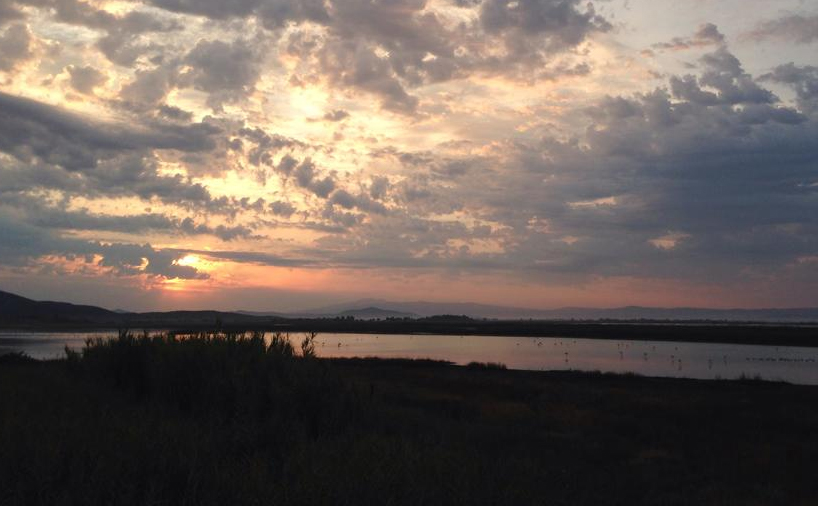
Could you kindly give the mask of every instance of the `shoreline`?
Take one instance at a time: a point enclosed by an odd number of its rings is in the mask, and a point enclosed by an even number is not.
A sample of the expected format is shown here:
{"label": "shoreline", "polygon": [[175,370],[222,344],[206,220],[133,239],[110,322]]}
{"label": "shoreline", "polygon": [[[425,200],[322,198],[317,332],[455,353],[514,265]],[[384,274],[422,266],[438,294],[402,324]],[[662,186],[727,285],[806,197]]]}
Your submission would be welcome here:
{"label": "shoreline", "polygon": [[217,329],[227,332],[255,331],[293,333],[307,332],[349,334],[383,334],[483,336],[542,338],[574,338],[608,340],[757,345],[762,346],[792,346],[818,348],[818,324],[744,323],[722,322],[670,322],[596,321],[592,322],[471,320],[466,321],[390,320],[348,320],[326,319],[235,321],[226,319],[221,322],[176,320],[112,322],[67,322],[19,324],[0,324],[0,333],[55,333],[116,332],[127,329],[135,333],[165,331],[177,333],[211,331]]}

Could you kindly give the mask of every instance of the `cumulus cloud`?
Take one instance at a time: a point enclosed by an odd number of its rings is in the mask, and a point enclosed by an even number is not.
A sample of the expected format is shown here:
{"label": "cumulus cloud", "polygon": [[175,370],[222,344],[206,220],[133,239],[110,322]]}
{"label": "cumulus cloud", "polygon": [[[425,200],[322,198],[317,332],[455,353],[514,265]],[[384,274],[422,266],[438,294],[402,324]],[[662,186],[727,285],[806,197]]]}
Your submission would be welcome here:
{"label": "cumulus cloud", "polygon": [[84,94],[93,94],[95,88],[103,84],[107,81],[107,77],[100,71],[89,65],[79,67],[72,65],[67,67],[70,78],[70,83],[73,89]]}
{"label": "cumulus cloud", "polygon": [[276,201],[271,203],[270,204],[270,210],[274,215],[281,216],[287,218],[291,216],[296,212],[296,208],[291,203],[282,201]]}
{"label": "cumulus cloud", "polygon": [[319,56],[322,74],[335,86],[357,89],[368,92],[380,97],[382,108],[401,113],[413,113],[418,104],[418,99],[407,92],[394,70],[389,60],[379,56],[371,46],[359,41],[345,41],[337,44],[328,44],[324,46]]}
{"label": "cumulus cloud", "polygon": [[818,67],[812,66],[798,66],[792,63],[776,66],[771,73],[763,75],[761,79],[774,82],[783,83],[792,87],[796,91],[799,105],[802,109],[810,111],[815,110],[818,106]]}
{"label": "cumulus cloud", "polygon": [[179,82],[209,94],[208,104],[215,108],[219,108],[223,102],[235,102],[251,93],[259,76],[259,66],[260,58],[259,49],[242,40],[227,43],[220,40],[208,41],[199,41],[182,62],[190,70],[182,71],[178,78]]}
{"label": "cumulus cloud", "polygon": [[125,107],[136,111],[165,110],[169,107],[165,102],[169,94],[178,89],[192,88],[207,94],[207,105],[217,112],[221,110],[224,104],[237,103],[252,93],[260,76],[260,66],[263,56],[263,47],[240,38],[230,42],[202,39],[184,55],[164,60],[152,67],[139,69],[132,80],[121,88],[119,95]]}
{"label": "cumulus cloud", "polygon": [[[592,4],[583,4],[577,0],[528,0],[521,2],[487,0],[474,12],[477,18],[474,22],[454,24],[425,1],[409,0],[385,1],[369,0],[331,2],[327,18],[320,21],[326,28],[326,35],[315,39],[298,30],[289,34],[288,53],[301,59],[316,58],[320,66],[318,75],[335,88],[358,91],[379,97],[383,109],[403,114],[416,115],[420,99],[411,91],[416,87],[466,77],[473,74],[500,74],[520,80],[555,79],[562,75],[582,75],[588,72],[588,63],[548,65],[555,56],[578,46],[594,33],[608,31],[612,26],[595,11]],[[303,83],[301,76],[293,75],[294,82]]]}
{"label": "cumulus cloud", "polygon": [[22,24],[16,24],[7,28],[0,36],[0,71],[12,71],[16,66],[32,56],[33,51],[32,47],[33,41],[33,36],[27,27]]}
{"label": "cumulus cloud", "polygon": [[[353,229],[367,249],[355,253],[368,258],[391,258],[391,265],[470,265],[474,268],[517,266],[545,274],[573,275],[646,276],[733,280],[748,269],[771,272],[817,250],[818,244],[810,233],[818,228],[816,208],[818,194],[812,162],[818,153],[810,138],[818,133],[815,119],[785,105],[743,70],[743,66],[727,50],[718,50],[702,58],[703,73],[688,80],[692,88],[678,86],[633,96],[611,96],[585,111],[592,122],[581,141],[561,141],[545,138],[541,144],[510,143],[476,158],[462,157],[455,163],[436,153],[393,153],[410,175],[392,189],[407,214],[393,214]],[[430,217],[460,210],[492,226],[440,227]],[[803,83],[810,72],[780,68],[778,78]],[[388,245],[399,239],[408,252],[398,256]],[[335,201],[350,209],[353,196],[340,194]],[[455,180],[442,168],[457,167]],[[671,85],[685,79],[671,78]],[[702,261],[684,262],[694,256]],[[375,225],[388,220],[390,226]]]}
{"label": "cumulus cloud", "polygon": [[293,178],[297,185],[301,187],[309,190],[319,197],[326,198],[333,190],[336,184],[332,177],[328,176],[321,178],[318,170],[316,166],[310,158],[306,158],[296,167],[292,171]]}
{"label": "cumulus cloud", "polygon": [[62,23],[104,31],[105,35],[97,40],[96,47],[111,61],[122,66],[130,66],[141,56],[147,52],[161,50],[163,45],[143,40],[142,36],[149,33],[177,31],[181,28],[178,24],[160,19],[152,14],[137,10],[133,10],[122,15],[117,15],[90,3],[79,0],[18,0],[19,4],[48,9],[52,12],[55,20]]}
{"label": "cumulus cloud", "polygon": [[574,46],[581,42],[592,32],[610,30],[610,25],[606,20],[595,13],[592,4],[588,3],[584,12],[579,9],[581,2],[577,0],[524,0],[520,1],[502,0],[486,0],[480,6],[480,21],[484,29],[490,33],[510,31],[547,37],[549,47],[558,49]]}
{"label": "cumulus cloud", "polygon": [[761,87],[752,77],[745,73],[738,59],[723,46],[714,52],[705,55],[700,59],[705,68],[705,72],[698,78],[690,75],[682,77],[673,76],[670,81],[673,94],[679,98],[703,105],[711,105],[724,104],[734,105],[743,103],[762,104],[774,103],[778,100],[772,92]]}
{"label": "cumulus cloud", "polygon": [[326,121],[334,122],[338,122],[343,120],[349,117],[351,115],[347,111],[340,109],[330,111],[324,114],[323,119]]}

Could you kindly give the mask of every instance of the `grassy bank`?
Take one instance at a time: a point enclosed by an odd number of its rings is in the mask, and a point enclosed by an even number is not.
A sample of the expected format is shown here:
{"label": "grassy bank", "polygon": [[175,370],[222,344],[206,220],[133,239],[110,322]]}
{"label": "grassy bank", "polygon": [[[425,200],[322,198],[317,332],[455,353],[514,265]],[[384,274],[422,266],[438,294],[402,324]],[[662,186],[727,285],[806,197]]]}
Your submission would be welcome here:
{"label": "grassy bank", "polygon": [[592,374],[507,371],[497,364],[456,367],[442,362],[391,360],[323,360],[312,357],[310,340],[278,338],[267,344],[257,335],[202,335],[189,339],[123,336],[112,342],[97,342],[67,360],[42,363],[9,356],[0,360],[0,503],[5,504],[766,504],[814,504],[818,494],[813,465],[818,448],[818,388],[756,382],[706,382]]}

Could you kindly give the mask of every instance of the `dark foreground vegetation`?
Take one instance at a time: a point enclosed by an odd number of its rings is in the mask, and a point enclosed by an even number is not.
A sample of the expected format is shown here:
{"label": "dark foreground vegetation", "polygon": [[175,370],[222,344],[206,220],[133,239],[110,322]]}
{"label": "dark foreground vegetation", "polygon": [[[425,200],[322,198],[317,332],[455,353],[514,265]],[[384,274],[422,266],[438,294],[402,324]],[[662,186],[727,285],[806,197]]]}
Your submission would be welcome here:
{"label": "dark foreground vegetation", "polygon": [[818,449],[818,388],[750,381],[709,382],[592,374],[507,371],[499,363],[457,367],[443,362],[363,359],[327,360],[314,358],[310,336],[293,344],[282,335],[267,343],[258,335],[201,335],[190,338],[122,336],[110,342],[93,342],[81,353],[61,361],[37,362],[16,354],[0,357],[0,505],[49,505],[404,504],[744,504],[815,504],[818,493],[814,463]]}

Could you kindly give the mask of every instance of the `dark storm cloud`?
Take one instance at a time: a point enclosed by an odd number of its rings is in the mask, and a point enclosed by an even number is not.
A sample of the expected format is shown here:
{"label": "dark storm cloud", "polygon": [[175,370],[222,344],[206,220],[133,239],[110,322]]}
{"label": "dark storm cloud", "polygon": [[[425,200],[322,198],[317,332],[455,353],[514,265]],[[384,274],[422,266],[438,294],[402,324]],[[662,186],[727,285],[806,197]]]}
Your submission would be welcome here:
{"label": "dark storm cloud", "polygon": [[757,40],[776,39],[805,44],[818,40],[818,15],[809,16],[799,15],[796,14],[783,17],[761,23],[753,30],[747,34],[751,38]]}

